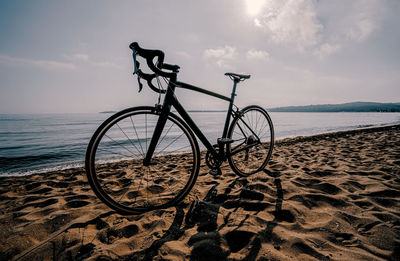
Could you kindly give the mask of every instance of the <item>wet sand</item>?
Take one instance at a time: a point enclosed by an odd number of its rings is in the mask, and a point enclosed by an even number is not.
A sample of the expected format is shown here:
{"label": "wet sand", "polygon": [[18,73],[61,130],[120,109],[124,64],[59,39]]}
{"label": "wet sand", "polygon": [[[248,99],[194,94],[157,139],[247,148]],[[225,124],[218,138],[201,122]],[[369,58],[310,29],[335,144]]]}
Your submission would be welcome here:
{"label": "wet sand", "polygon": [[276,145],[270,162],[265,171],[246,178],[236,176],[227,163],[223,163],[222,176],[216,177],[209,174],[203,158],[198,180],[191,192],[180,205],[135,216],[124,216],[117,214],[97,199],[89,186],[83,169],[73,169],[29,176],[0,178],[0,260],[190,260],[400,260],[400,125],[388,127],[374,128],[281,140]]}

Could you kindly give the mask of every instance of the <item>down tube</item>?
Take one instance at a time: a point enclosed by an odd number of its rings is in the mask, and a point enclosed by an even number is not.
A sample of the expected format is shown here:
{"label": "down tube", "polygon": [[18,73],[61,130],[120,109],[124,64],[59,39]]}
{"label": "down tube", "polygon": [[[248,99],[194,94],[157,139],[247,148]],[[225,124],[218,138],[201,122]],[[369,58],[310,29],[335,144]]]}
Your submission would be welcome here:
{"label": "down tube", "polygon": [[172,99],[172,104],[177,111],[183,119],[190,127],[196,135],[210,152],[215,152],[214,148],[192,119],[191,118],[190,116],[179,102],[174,96]]}

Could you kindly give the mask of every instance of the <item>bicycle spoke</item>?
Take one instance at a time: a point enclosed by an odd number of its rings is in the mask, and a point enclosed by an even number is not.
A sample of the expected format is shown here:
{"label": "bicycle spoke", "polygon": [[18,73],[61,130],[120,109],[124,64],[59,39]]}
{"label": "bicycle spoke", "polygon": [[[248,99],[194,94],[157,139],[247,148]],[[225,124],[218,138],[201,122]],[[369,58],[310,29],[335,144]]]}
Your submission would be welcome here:
{"label": "bicycle spoke", "polygon": [[146,140],[145,138],[146,146],[146,152],[148,150],[147,141],[147,114],[143,114],[145,115],[145,130]]}
{"label": "bicycle spoke", "polygon": [[[126,194],[129,190],[132,184],[131,182],[128,187],[121,197],[119,198],[118,202],[122,201],[121,200]],[[132,174],[127,177],[130,178],[130,177]]]}
{"label": "bicycle spoke", "polygon": [[148,178],[149,168],[147,168],[147,172],[145,173],[147,173],[146,177],[147,175],[146,182],[146,190],[145,188],[146,199],[147,205],[148,203],[148,181],[149,179]]}
{"label": "bicycle spoke", "polygon": [[[258,127],[255,128],[255,132],[259,134],[261,133],[263,128],[265,124],[265,120],[266,121],[264,117],[262,119],[262,121],[259,125],[258,123]],[[260,119],[263,115],[260,113],[260,114]],[[268,125],[268,120],[267,123]]]}
{"label": "bicycle spoke", "polygon": [[[177,152],[182,149],[191,147],[191,145],[187,145],[185,146],[180,148],[172,151],[169,151],[169,153],[174,154],[176,152]],[[182,152],[184,152],[183,150]]]}
{"label": "bicycle spoke", "polygon": [[[245,137],[246,137],[250,136],[246,133],[248,132],[246,131],[241,127],[239,122],[238,121],[237,125],[239,129]],[[243,120],[242,118],[241,120]]]}
{"label": "bicycle spoke", "polygon": [[130,116],[130,119],[136,135],[137,139],[139,143],[139,145],[142,151],[142,155],[144,156],[145,152],[144,154],[143,148],[140,141],[137,131],[132,119],[132,116]]}
{"label": "bicycle spoke", "polygon": [[267,136],[271,134],[268,133],[265,133],[264,135],[260,137],[260,140],[265,137],[269,137]]}
{"label": "bicycle spoke", "polygon": [[[150,170],[150,166],[149,165],[148,171],[150,174],[151,182],[152,186],[155,186],[154,184],[156,184],[154,180],[153,176],[150,172],[151,168]],[[149,191],[150,190],[151,194],[155,194],[153,192],[149,189],[151,186],[149,187],[147,184],[147,190],[145,191]],[[150,180],[148,177],[148,181]],[[159,195],[160,195],[159,191],[158,194]]]}
{"label": "bicycle spoke", "polygon": [[185,134],[183,133],[175,139],[170,143],[162,150],[159,152],[158,152],[157,156],[158,155],[166,149],[178,139],[183,135]]}
{"label": "bicycle spoke", "polygon": [[117,142],[113,139],[107,135],[105,135],[105,136],[118,145],[126,150],[133,155],[136,156],[136,154],[132,152],[131,151],[121,144]]}
{"label": "bicycle spoke", "polygon": [[263,127],[260,131],[261,134],[263,130],[268,126],[269,126],[269,125],[268,121],[263,121],[266,123],[263,125]]}
{"label": "bicycle spoke", "polygon": [[[171,189],[168,183],[166,183],[167,186],[169,191],[173,194],[175,193],[175,191]],[[157,174],[155,174],[160,178],[158,179],[163,179]],[[156,171],[156,173],[160,172],[158,171]]]}
{"label": "bicycle spoke", "polygon": [[109,152],[113,154],[122,156],[128,158],[132,157],[131,156],[131,155],[128,156],[120,153],[114,152],[110,150],[102,148],[98,148],[98,150],[105,151]]}
{"label": "bicycle spoke", "polygon": [[253,120],[254,114],[253,112],[250,112],[250,115],[251,121],[249,125],[249,126],[253,126],[254,118]]}
{"label": "bicycle spoke", "polygon": [[[257,130],[259,119],[261,118],[262,114],[260,114],[257,119],[256,121],[256,125],[254,129],[255,130]],[[254,132],[257,134],[256,131]],[[259,135],[257,135],[257,136],[258,136]]]}
{"label": "bicycle spoke", "polygon": [[137,196],[139,195],[140,191],[140,190],[144,176],[144,175],[145,174],[141,175],[141,177],[138,187],[136,195],[135,193],[134,203],[138,202],[137,201]]}
{"label": "bicycle spoke", "polygon": [[[272,151],[272,146],[263,143],[273,140],[273,133],[271,133],[269,117],[267,113],[257,106],[251,106],[245,110],[244,110],[241,118],[236,118],[234,122],[234,127],[229,134],[229,137],[236,141],[227,147],[229,148],[230,157],[228,159],[233,170],[238,174],[242,176],[247,176],[255,173],[261,170],[267,163]],[[236,139],[244,135],[244,143],[238,145]],[[249,137],[253,137],[256,139],[251,138]]]}
{"label": "bicycle spoke", "polygon": [[[111,207],[121,213],[135,214],[164,207],[170,204],[178,202],[187,194],[197,177],[199,165],[197,148],[195,139],[188,131],[182,120],[168,117],[165,125],[152,157],[150,166],[144,166],[142,159],[148,149],[157,120],[159,116],[150,109],[134,109],[127,111],[126,116],[119,114],[102,126],[103,130],[95,141],[94,145],[90,143],[93,149],[87,148],[93,155],[86,158],[93,162],[88,165],[95,165],[88,178],[97,186],[93,187],[97,196]],[[107,160],[113,162],[111,165],[106,165]]]}
{"label": "bicycle spoke", "polygon": [[[250,124],[250,120],[248,115],[246,113],[245,116],[247,120],[248,124]],[[246,122],[244,121],[246,120],[242,119],[243,122]],[[247,137],[247,132],[246,135]],[[239,124],[238,125],[239,127]]]}
{"label": "bicycle spoke", "polygon": [[130,142],[135,148],[139,153],[140,155],[141,153],[137,148],[135,145],[127,135],[122,129],[119,125],[118,123],[116,124],[121,131]]}
{"label": "bicycle spoke", "polygon": [[160,145],[169,132],[170,130],[173,126],[173,124],[171,124],[171,125],[168,129],[164,136],[162,138],[157,145],[157,146]]}

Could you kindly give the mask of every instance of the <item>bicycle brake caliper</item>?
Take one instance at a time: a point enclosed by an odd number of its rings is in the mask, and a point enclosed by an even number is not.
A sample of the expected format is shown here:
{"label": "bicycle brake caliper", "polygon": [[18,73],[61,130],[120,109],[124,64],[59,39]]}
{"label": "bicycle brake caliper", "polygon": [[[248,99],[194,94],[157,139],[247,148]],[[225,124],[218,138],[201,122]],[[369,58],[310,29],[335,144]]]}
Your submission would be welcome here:
{"label": "bicycle brake caliper", "polygon": [[160,104],[156,104],[155,107],[155,113],[159,115],[161,114],[162,109],[162,105]]}

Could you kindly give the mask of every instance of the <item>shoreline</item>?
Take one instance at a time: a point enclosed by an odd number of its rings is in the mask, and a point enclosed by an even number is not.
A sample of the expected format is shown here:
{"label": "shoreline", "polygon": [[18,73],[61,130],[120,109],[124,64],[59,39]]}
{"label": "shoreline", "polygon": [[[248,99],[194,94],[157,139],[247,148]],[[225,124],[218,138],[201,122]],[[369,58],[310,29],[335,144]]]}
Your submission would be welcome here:
{"label": "shoreline", "polygon": [[[371,132],[393,128],[400,128],[400,122],[395,124],[375,125],[374,126],[345,130],[320,133],[306,136],[302,135],[293,137],[288,137],[279,139],[275,139],[275,144],[292,144],[304,141],[322,139],[330,136],[335,137],[362,132]],[[55,167],[39,169],[40,170],[28,170],[27,173],[29,174],[20,174],[22,173],[14,174],[0,175],[0,179],[6,177],[27,177],[32,175],[49,173],[61,171],[65,171],[79,169],[84,167],[84,162],[82,163],[72,163],[69,165],[75,165],[74,167],[66,166]]]}
{"label": "shoreline", "polygon": [[20,177],[0,177],[0,255],[6,260],[102,259],[109,260],[134,260],[189,259],[200,260],[203,256],[210,260],[272,259],[277,260],[395,260],[400,259],[400,131],[400,124],[294,138],[278,141],[266,170],[245,178],[236,176],[226,163],[222,165],[222,176],[212,176],[203,161],[198,179],[192,190],[182,203],[177,206],[133,216],[118,215],[99,200],[90,189],[83,168],[78,168]]}
{"label": "shoreline", "polygon": [[400,129],[400,123],[396,123],[398,124],[391,124],[380,126],[382,125],[376,125],[368,127],[359,128],[339,131],[327,132],[312,135],[306,136],[299,136],[284,138],[276,140],[275,139],[275,144],[291,144],[299,142],[314,140],[318,140],[323,139],[329,137],[341,137],[346,135],[350,135],[360,133],[364,133],[362,132],[368,133],[372,132],[388,130],[393,129]]}

